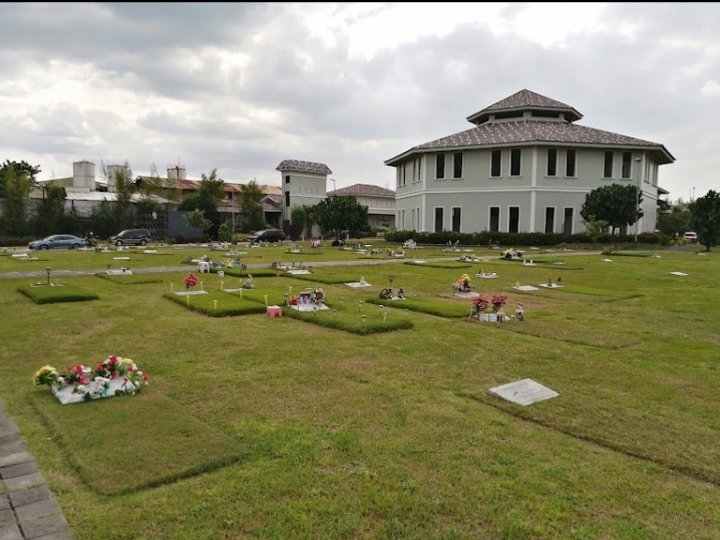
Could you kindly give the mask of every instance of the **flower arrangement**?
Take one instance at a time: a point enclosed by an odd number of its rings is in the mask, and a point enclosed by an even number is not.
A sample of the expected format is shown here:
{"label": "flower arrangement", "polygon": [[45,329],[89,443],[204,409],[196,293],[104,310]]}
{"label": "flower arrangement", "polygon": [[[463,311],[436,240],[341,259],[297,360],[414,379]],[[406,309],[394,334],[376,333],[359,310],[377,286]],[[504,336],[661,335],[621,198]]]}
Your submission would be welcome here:
{"label": "flower arrangement", "polygon": [[500,294],[498,295],[493,295],[490,301],[493,306],[493,311],[497,313],[506,304],[507,300],[507,296]]}
{"label": "flower arrangement", "polygon": [[51,366],[47,365],[39,369],[33,376],[34,385],[47,385],[62,403],[74,402],[127,394],[136,394],[149,383],[149,379],[131,359],[110,355],[94,369],[82,364],[71,366],[62,372]]}
{"label": "flower arrangement", "polygon": [[475,298],[473,302],[473,307],[475,312],[481,313],[485,311],[489,306],[490,302],[486,296],[481,294],[481,295]]}
{"label": "flower arrangement", "polygon": [[471,315],[478,316],[483,313],[487,312],[488,308],[492,307],[492,312],[496,313],[500,312],[502,308],[507,302],[507,296],[502,294],[497,294],[490,297],[481,294],[473,300]]}

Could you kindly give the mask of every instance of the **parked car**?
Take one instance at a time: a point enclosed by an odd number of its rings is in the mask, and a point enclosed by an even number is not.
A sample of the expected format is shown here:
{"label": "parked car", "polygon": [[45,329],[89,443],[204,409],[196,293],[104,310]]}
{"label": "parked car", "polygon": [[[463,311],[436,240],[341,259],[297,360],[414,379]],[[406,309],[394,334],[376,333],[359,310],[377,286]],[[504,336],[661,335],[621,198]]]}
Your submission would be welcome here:
{"label": "parked car", "polygon": [[683,237],[687,242],[689,244],[697,244],[698,240],[697,233],[689,231],[684,233]]}
{"label": "parked car", "polygon": [[28,247],[31,250],[36,249],[40,250],[55,249],[74,249],[87,246],[87,243],[85,239],[73,235],[57,234],[46,237],[46,238],[29,242]]}
{"label": "parked car", "polygon": [[117,246],[130,245],[145,245],[150,241],[151,235],[148,229],[127,229],[114,236],[111,236],[109,242]]}
{"label": "parked car", "polygon": [[276,242],[285,240],[286,236],[282,230],[278,229],[266,229],[264,230],[258,231],[248,237],[248,241],[251,243],[264,242]]}

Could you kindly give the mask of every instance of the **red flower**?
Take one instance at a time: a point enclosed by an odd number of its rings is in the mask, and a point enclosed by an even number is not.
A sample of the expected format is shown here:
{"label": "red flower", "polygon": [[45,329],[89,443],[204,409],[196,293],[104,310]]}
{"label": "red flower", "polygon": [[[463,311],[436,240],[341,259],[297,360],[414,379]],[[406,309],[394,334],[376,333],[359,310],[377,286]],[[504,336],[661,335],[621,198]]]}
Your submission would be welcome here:
{"label": "red flower", "polygon": [[143,377],[143,381],[146,382],[148,382],[149,379],[147,375],[144,375]]}

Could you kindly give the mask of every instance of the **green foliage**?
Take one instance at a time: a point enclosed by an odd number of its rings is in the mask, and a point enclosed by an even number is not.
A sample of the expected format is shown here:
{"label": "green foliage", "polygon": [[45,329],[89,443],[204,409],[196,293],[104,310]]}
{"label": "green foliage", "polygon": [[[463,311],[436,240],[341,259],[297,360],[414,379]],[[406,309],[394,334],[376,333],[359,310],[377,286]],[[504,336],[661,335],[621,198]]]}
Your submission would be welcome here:
{"label": "green foliage", "polygon": [[7,160],[0,167],[0,199],[7,197],[6,184],[6,180],[5,173],[11,169],[13,170],[13,174],[23,174],[30,180],[31,186],[35,184],[36,175],[41,172],[40,165],[32,166],[24,160],[19,162]]}
{"label": "green foliage", "polygon": [[310,236],[310,231],[312,226],[311,211],[311,207],[303,205],[292,209],[291,214],[291,222],[299,235]]}
{"label": "green foliage", "polygon": [[179,206],[178,209],[182,211],[202,210],[204,213],[209,214],[216,211],[218,202],[223,198],[224,181],[217,176],[217,169],[213,169],[209,175],[202,174],[200,184],[197,192],[186,197]]}
{"label": "green foliage", "polygon": [[310,218],[313,222],[317,223],[325,234],[337,235],[341,231],[345,230],[356,231],[366,230],[368,227],[368,208],[359,204],[355,198],[350,196],[342,196],[328,198],[309,209],[308,214]]}
{"label": "green foliage", "polygon": [[659,213],[657,219],[657,229],[664,234],[671,236],[679,236],[691,229],[691,221],[692,217],[688,204],[679,201],[678,203],[671,205],[667,211]]}
{"label": "green foliage", "polygon": [[7,162],[0,171],[0,181],[4,188],[4,205],[3,220],[5,233],[15,236],[20,236],[27,233],[27,223],[26,210],[28,198],[33,186],[33,182],[31,178],[22,168],[16,169],[13,163]]}
{"label": "green foliage", "polygon": [[[109,184],[113,183],[115,187],[116,201],[112,207],[114,227],[118,231],[132,226],[134,209],[132,203],[132,198],[136,188],[132,176],[132,171],[126,161],[123,166],[111,173],[103,166],[103,171]],[[108,178],[109,173],[113,175],[113,178]]]}
{"label": "green foliage", "polygon": [[226,220],[218,227],[218,240],[222,242],[230,242],[232,239],[232,220]]}
{"label": "green foliage", "polygon": [[247,184],[241,184],[240,200],[240,213],[242,217],[242,232],[248,232],[255,231],[265,228],[265,216],[261,201],[264,197],[261,187],[254,179]]}
{"label": "green foliage", "polygon": [[691,219],[691,223],[693,228],[698,235],[700,243],[705,246],[706,251],[710,251],[711,247],[716,246],[720,243],[720,193],[710,190],[705,196],[697,199],[690,205]]}
{"label": "green foliage", "polygon": [[611,228],[613,235],[616,230],[633,224],[644,215],[638,203],[642,201],[642,195],[638,196],[638,188],[632,184],[624,185],[613,183],[593,190],[588,194],[580,212],[582,217],[587,222],[598,220],[606,221]]}
{"label": "green foliage", "polygon": [[195,209],[186,214],[185,218],[189,226],[196,228],[200,230],[205,233],[209,230],[212,225],[211,221],[205,218],[205,212],[199,209]]}
{"label": "green foliage", "polygon": [[64,189],[58,186],[48,185],[44,190],[44,197],[38,207],[37,215],[33,221],[33,230],[39,236],[44,236],[61,231],[67,232],[64,226],[65,222],[64,203],[65,202]]}
{"label": "green foliage", "polygon": [[603,220],[597,219],[593,216],[588,216],[587,220],[585,220],[586,233],[589,237],[595,241],[608,231],[607,230],[609,224],[607,220]]}
{"label": "green foliage", "polygon": [[118,232],[115,227],[113,213],[110,203],[106,200],[102,200],[98,208],[94,210],[90,218],[90,230],[99,238],[107,239],[112,235]]}

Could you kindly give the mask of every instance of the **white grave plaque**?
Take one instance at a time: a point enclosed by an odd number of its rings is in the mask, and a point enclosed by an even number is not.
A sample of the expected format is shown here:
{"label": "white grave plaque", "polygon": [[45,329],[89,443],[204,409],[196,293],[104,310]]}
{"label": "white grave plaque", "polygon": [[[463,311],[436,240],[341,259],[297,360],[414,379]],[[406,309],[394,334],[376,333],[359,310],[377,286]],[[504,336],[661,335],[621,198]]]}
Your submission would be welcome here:
{"label": "white grave plaque", "polygon": [[530,285],[519,285],[512,288],[521,291],[534,291],[539,290],[538,288]]}
{"label": "white grave plaque", "polygon": [[689,275],[687,273],[679,272],[670,272],[670,274],[677,276],[685,276]]}
{"label": "white grave plaque", "polygon": [[524,379],[518,381],[489,389],[489,393],[496,396],[521,405],[526,406],[541,401],[556,397],[560,394],[530,379]]}

